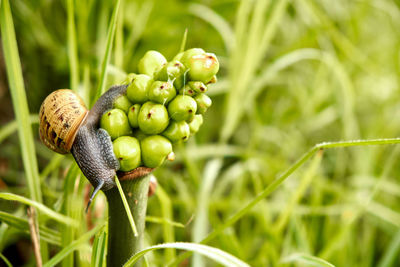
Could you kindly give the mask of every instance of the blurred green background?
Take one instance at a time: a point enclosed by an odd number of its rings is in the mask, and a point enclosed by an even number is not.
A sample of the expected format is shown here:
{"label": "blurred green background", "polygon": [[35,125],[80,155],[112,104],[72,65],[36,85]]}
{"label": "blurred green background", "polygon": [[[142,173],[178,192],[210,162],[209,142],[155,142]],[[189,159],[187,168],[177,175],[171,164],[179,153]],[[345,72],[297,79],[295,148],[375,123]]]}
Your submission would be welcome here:
{"label": "blurred green background", "polygon": [[[221,65],[217,83],[208,89],[214,105],[207,112],[201,131],[185,145],[176,147],[177,157],[175,162],[162,165],[155,173],[159,183],[158,193],[149,200],[146,245],[177,241],[198,242],[256,196],[312,146],[320,142],[357,139],[390,138],[399,136],[400,94],[400,0],[330,0],[176,1],[125,1],[121,4],[110,61],[107,71],[107,88],[122,81],[127,73],[135,72],[138,61],[147,50],[158,50],[170,60],[177,54],[186,28],[188,32],[186,48],[200,47],[217,55]],[[398,266],[400,259],[400,193],[399,146],[387,145],[329,149],[297,170],[274,191],[208,244],[232,254],[253,266],[311,266],[300,261],[285,263],[300,253],[321,258],[337,266]],[[37,114],[42,100],[52,91],[59,88],[76,88],[88,103],[98,84],[101,64],[106,46],[108,27],[115,2],[90,0],[72,1],[37,0],[33,1],[11,1],[11,5],[30,113]],[[75,216],[84,226],[74,230],[73,237],[78,237],[94,224],[105,220],[105,201],[102,196],[96,199],[95,212],[89,219],[84,213],[85,199],[89,189],[88,182],[78,175],[73,182],[66,183],[65,174],[72,163],[72,156],[58,157],[39,142],[37,124],[33,124],[35,146],[42,183],[43,203],[59,212],[66,197],[74,197]],[[23,167],[18,136],[14,134],[3,138],[4,129],[14,118],[2,49],[0,61],[0,189],[29,197]],[[0,227],[0,251],[16,265],[34,265],[29,233],[2,223]],[[149,255],[150,266],[161,266],[175,259],[180,251],[166,250]],[[26,218],[24,207],[1,200],[0,210]],[[87,266],[90,260],[90,243],[75,255],[74,266]],[[201,258],[188,258],[181,265],[214,266],[214,262]],[[75,34],[68,35],[68,8],[71,2],[74,6]],[[50,256],[60,250],[60,246],[50,245]],[[47,223],[50,228],[62,232],[66,229]],[[76,48],[76,59],[71,52],[71,42]],[[67,183],[71,188],[69,195],[64,192]]]}

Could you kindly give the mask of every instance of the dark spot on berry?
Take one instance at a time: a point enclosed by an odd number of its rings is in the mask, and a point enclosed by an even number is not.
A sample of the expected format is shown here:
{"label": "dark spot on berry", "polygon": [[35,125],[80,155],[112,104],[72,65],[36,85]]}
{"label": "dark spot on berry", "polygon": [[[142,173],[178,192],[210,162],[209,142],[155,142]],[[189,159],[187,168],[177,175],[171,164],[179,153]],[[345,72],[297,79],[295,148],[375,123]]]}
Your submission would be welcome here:
{"label": "dark spot on berry", "polygon": [[191,90],[188,90],[189,95],[190,94],[193,94],[194,93],[193,90],[189,89]]}
{"label": "dark spot on berry", "polygon": [[208,56],[208,59],[213,59],[213,57],[212,56]]}
{"label": "dark spot on berry", "polygon": [[191,113],[194,111],[191,109],[189,109],[188,112]]}
{"label": "dark spot on berry", "polygon": [[175,67],[179,67],[181,65],[179,63],[175,63],[174,65]]}
{"label": "dark spot on berry", "polygon": [[152,112],[150,112],[147,114],[147,118],[150,119],[152,114]]}
{"label": "dark spot on berry", "polygon": [[164,89],[164,85],[163,85],[159,87],[161,88],[159,89]]}
{"label": "dark spot on berry", "polygon": [[200,87],[200,89],[203,93],[205,90],[205,88],[204,87]]}
{"label": "dark spot on berry", "polygon": [[111,112],[109,112],[108,111],[107,116],[110,116],[111,114]]}
{"label": "dark spot on berry", "polygon": [[185,137],[182,137],[182,141],[183,140],[187,139],[187,136],[183,136]]}
{"label": "dark spot on berry", "polygon": [[123,158],[121,157],[117,158],[120,160],[123,160]]}
{"label": "dark spot on berry", "polygon": [[134,112],[135,111],[135,107],[133,107],[130,109]]}

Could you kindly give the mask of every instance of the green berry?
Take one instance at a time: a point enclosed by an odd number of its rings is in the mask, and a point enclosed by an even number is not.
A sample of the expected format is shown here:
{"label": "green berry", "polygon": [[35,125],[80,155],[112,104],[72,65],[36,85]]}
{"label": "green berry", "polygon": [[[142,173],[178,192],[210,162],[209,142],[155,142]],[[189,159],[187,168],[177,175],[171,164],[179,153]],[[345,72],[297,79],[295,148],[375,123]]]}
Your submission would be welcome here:
{"label": "green berry", "polygon": [[188,124],[184,121],[180,121],[178,122],[172,121],[166,129],[162,134],[163,135],[169,139],[172,143],[176,143],[180,141],[187,141],[190,135],[190,129]]}
{"label": "green berry", "polygon": [[205,94],[199,94],[194,97],[195,101],[197,104],[197,113],[200,114],[204,114],[207,110],[212,104],[212,100]]}
{"label": "green berry", "polygon": [[141,106],[138,117],[138,121],[139,127],[145,134],[157,134],[162,132],[168,126],[169,120],[167,109],[162,105],[151,102],[147,102]]}
{"label": "green berry", "polygon": [[184,65],[179,61],[175,60],[168,63],[162,66],[159,70],[155,72],[154,77],[155,80],[166,81],[172,81],[183,75],[186,69]]}
{"label": "green berry", "polygon": [[143,139],[141,142],[141,146],[142,160],[145,166],[151,168],[155,168],[161,165],[169,154],[172,152],[172,146],[169,140],[163,136],[157,135],[153,135]]}
{"label": "green berry", "polygon": [[168,112],[170,115],[170,117],[176,121],[189,120],[194,116],[197,110],[197,106],[196,102],[192,97],[185,95],[178,95],[172,100],[168,106]]}
{"label": "green berry", "polygon": [[179,95],[187,95],[192,97],[197,94],[196,93],[189,85],[184,85],[186,86],[184,87],[183,88],[179,90]]}
{"label": "green berry", "polygon": [[127,114],[130,107],[132,104],[127,97],[128,96],[122,95],[118,97],[117,97],[114,102],[114,108],[120,109],[124,111]]}
{"label": "green berry", "polygon": [[138,103],[142,104],[148,100],[148,89],[152,82],[152,80],[150,76],[143,74],[138,74],[140,75],[136,75],[131,84],[128,86],[127,91],[127,96],[129,100],[133,103]]}
{"label": "green berry", "polygon": [[139,142],[136,138],[128,136],[122,136],[117,138],[117,139],[113,141],[113,147],[114,153],[120,164],[120,171],[130,171],[140,166],[141,160],[141,151]]}
{"label": "green berry", "polygon": [[187,83],[189,84],[188,85],[197,93],[205,93],[207,91],[207,87],[203,82],[199,81],[191,81]]}
{"label": "green berry", "polygon": [[190,70],[188,72],[189,80],[200,81],[204,83],[208,83],[219,70],[219,63],[216,56],[211,53],[205,53],[207,54],[197,55],[193,56],[187,60],[187,64],[184,65]]}
{"label": "green berry", "polygon": [[203,49],[199,48],[193,48],[185,51],[179,60],[180,60],[187,68],[190,62],[191,57],[205,54],[205,51]]}
{"label": "green berry", "polygon": [[132,128],[136,128],[139,127],[138,120],[138,116],[141,106],[140,104],[135,104],[130,107],[128,113],[128,119],[129,123]]}
{"label": "green berry", "polygon": [[164,105],[171,101],[175,96],[176,95],[176,91],[171,82],[168,82],[156,81],[154,82],[153,82],[149,89],[148,94],[149,100],[159,103]]}
{"label": "green berry", "polygon": [[137,74],[133,73],[129,73],[126,77],[121,83],[122,84],[130,84]]}
{"label": "green berry", "polygon": [[128,118],[125,112],[119,109],[113,109],[104,113],[101,118],[100,123],[100,127],[107,131],[111,138],[113,140],[121,136],[128,135],[130,135],[132,131],[129,125]]}
{"label": "green berry", "polygon": [[164,56],[160,53],[156,51],[152,50],[149,51],[145,53],[145,54],[140,60],[138,64],[138,69],[141,74],[146,74],[152,77],[155,71],[155,70],[159,69],[163,65],[167,63],[167,61]]}
{"label": "green berry", "polygon": [[203,116],[200,114],[196,114],[198,115],[195,115],[192,121],[188,124],[190,129],[190,134],[193,135],[198,132],[198,131],[200,127],[203,123]]}

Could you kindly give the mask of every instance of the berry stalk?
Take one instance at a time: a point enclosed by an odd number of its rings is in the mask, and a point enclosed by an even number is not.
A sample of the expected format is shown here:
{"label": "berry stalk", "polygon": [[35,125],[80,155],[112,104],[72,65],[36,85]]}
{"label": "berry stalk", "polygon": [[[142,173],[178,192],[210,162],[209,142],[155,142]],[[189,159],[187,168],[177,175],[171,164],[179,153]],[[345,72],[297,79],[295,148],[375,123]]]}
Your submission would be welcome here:
{"label": "berry stalk", "polygon": [[[142,177],[120,181],[123,190],[125,195],[138,231],[138,235],[134,236],[131,226],[129,221],[120,195],[117,188],[115,187],[105,192],[108,202],[109,207],[108,230],[108,243],[107,266],[121,266],[134,254],[143,248],[145,221],[149,187],[150,175]],[[140,262],[135,266],[141,266]]]}

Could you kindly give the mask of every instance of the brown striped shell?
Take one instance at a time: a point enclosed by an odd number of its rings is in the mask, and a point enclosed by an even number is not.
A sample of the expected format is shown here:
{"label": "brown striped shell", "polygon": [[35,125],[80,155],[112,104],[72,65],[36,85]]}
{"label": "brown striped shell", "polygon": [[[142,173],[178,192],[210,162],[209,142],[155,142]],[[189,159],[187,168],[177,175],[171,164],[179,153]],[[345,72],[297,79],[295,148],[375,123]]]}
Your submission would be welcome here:
{"label": "brown striped shell", "polygon": [[39,130],[39,134],[42,141],[45,145],[54,151],[63,154],[69,153],[74,142],[74,140],[80,126],[84,121],[88,112],[82,99],[75,93],[71,90],[67,89],[59,89],[47,96],[40,108],[39,117],[40,121]]}

